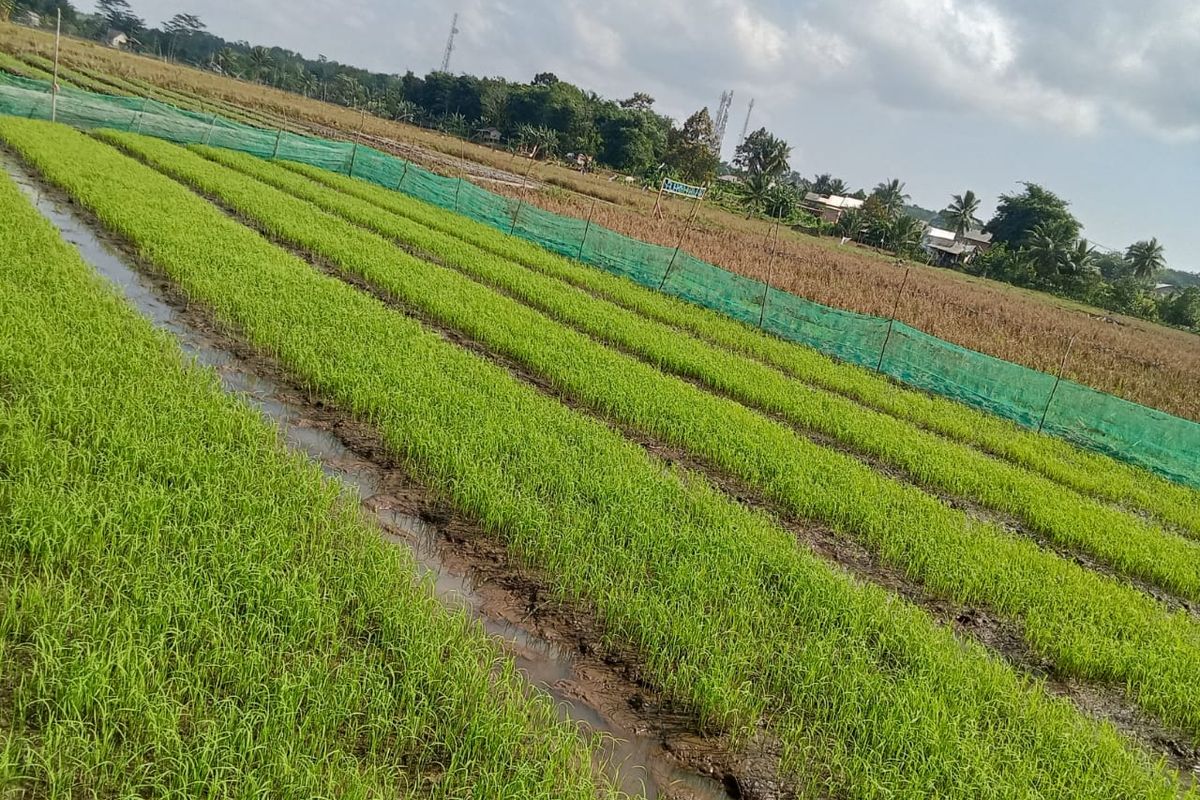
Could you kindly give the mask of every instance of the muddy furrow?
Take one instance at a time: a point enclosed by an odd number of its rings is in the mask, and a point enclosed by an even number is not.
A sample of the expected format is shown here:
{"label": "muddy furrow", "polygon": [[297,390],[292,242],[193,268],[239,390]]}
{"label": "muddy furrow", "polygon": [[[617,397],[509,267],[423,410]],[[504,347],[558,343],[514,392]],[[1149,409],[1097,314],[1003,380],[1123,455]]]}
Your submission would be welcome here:
{"label": "muddy furrow", "polygon": [[606,642],[601,624],[584,604],[557,602],[550,581],[512,557],[496,537],[458,513],[412,477],[392,455],[377,432],[303,389],[275,360],[249,346],[199,304],[189,301],[171,282],[124,243],[106,235],[95,218],[70,202],[61,192],[38,181],[10,154],[4,154],[4,165],[42,212],[94,268],[120,289],[130,303],[152,323],[173,336],[187,355],[215,370],[225,389],[242,396],[278,427],[285,445],[316,460],[327,474],[350,488],[390,541],[411,549],[420,570],[443,602],[474,617],[534,684],[554,697],[563,716],[579,723],[584,730],[606,734],[603,768],[628,792],[681,800],[716,800],[729,797],[784,798],[791,797],[777,771],[778,754],[765,735],[739,748],[722,736],[704,736],[695,715],[674,706],[642,678],[636,652]]}

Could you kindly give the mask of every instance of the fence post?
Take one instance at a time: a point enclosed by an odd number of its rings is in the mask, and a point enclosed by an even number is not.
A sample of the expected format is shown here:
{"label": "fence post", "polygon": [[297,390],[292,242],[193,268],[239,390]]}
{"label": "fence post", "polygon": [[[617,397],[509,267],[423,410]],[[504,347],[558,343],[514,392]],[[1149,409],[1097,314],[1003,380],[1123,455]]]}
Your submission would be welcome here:
{"label": "fence post", "polygon": [[408,170],[409,164],[409,160],[405,159],[402,174],[399,179],[395,188],[399,191],[405,179]]}
{"label": "fence post", "polygon": [[658,287],[659,291],[662,290],[678,255],[685,237],[702,201],[703,195],[699,195],[696,200],[691,213],[680,235],[678,242],[671,259]]}
{"label": "fence post", "polygon": [[61,29],[61,5],[56,10],[56,29],[55,40],[54,71],[51,89],[52,96],[51,109],[51,121],[55,123],[57,116],[57,102],[59,87],[58,82]]}
{"label": "fence post", "polygon": [[522,188],[517,208],[514,214],[512,224],[508,233],[508,237],[513,234],[519,218],[519,214],[524,202],[526,187],[526,180],[531,170],[536,156],[537,146],[535,146],[531,154],[529,163],[522,179]]}
{"label": "fence post", "polygon": [[1037,432],[1041,433],[1053,400],[1060,382],[1076,336],[1074,333],[1069,340],[1051,391],[1046,402],[1038,427]]}
{"label": "fence post", "polygon": [[892,333],[901,297],[908,280],[911,269],[911,267],[906,267],[906,271],[894,303],[893,311],[889,320],[887,332],[885,338],[880,354],[876,369],[877,373],[881,372],[882,366],[886,352]]}
{"label": "fence post", "polygon": [[276,160],[279,151],[282,134],[283,133],[282,129],[278,129],[277,136],[274,145],[273,151],[271,157],[271,161]]}
{"label": "fence post", "polygon": [[760,318],[757,326],[762,329],[765,318],[765,314],[770,288],[771,273],[773,266],[774,257],[777,250],[777,245],[779,225],[779,221],[777,220],[774,227],[772,245],[768,257],[768,266],[760,312]]}
{"label": "fence post", "polygon": [[587,236],[589,232],[597,200],[594,196],[585,225],[585,229],[582,235],[577,256],[577,260],[582,261],[582,254]]}
{"label": "fence post", "polygon": [[141,128],[141,122],[146,112],[146,108],[149,101],[149,93],[144,97],[141,110],[138,115],[136,121],[136,130],[133,132],[140,134]]}

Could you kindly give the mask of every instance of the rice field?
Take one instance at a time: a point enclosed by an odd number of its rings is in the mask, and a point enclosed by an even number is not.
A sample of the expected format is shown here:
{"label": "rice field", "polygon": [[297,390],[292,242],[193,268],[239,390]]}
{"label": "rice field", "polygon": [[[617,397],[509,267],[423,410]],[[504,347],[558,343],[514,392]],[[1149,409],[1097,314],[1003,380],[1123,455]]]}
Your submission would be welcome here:
{"label": "rice field", "polygon": [[[1197,797],[1200,725],[1200,492],[951,402],[918,393],[386,189],[309,167],[108,131],[89,135],[44,122],[1,118],[0,142],[49,188],[70,197],[136,264],[342,419],[376,432],[384,453],[537,577],[546,601],[594,618],[602,630],[594,646],[626,652],[641,682],[694,728],[693,735],[772,762],[779,784],[769,792],[735,774],[722,781],[734,797]],[[285,451],[271,427],[117,298],[6,179],[0,182],[0,425],[0,512],[6,519],[0,552],[0,788],[24,796],[187,794],[292,796],[619,797],[597,739],[562,717],[479,628],[436,602],[412,565],[310,461]]]}

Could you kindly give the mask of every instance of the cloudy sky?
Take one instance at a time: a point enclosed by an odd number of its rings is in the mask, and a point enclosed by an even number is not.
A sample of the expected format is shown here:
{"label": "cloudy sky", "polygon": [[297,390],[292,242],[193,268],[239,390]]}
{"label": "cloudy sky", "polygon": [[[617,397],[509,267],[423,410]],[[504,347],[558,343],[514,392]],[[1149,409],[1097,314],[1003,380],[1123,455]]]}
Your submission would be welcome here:
{"label": "cloudy sky", "polygon": [[1091,240],[1119,249],[1135,239],[1159,236],[1172,267],[1200,271],[1200,2],[1194,0],[638,0],[343,0],[336,4],[315,0],[131,0],[136,12],[154,24],[181,10],[198,14],[222,37],[277,45],[381,71],[425,73],[439,64],[453,11],[461,12],[451,71],[526,80],[543,70],[614,99],[647,90],[659,110],[679,119],[705,104],[713,108],[724,89],[736,92],[726,150],[740,131],[750,97],[756,99],[751,127],[763,125],[793,144],[792,166],[803,173],[830,172],[867,189],[885,178],[900,177],[917,203],[935,210],[968,187],[984,197],[988,215],[999,193],[1016,190],[1018,181],[1035,180],[1068,198]]}

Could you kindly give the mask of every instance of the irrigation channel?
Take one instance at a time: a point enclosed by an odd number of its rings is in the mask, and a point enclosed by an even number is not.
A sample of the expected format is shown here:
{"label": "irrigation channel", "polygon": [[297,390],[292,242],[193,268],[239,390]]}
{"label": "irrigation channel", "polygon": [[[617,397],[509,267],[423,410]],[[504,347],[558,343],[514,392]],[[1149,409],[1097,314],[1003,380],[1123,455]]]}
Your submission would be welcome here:
{"label": "irrigation channel", "polygon": [[411,504],[396,496],[394,471],[361,454],[336,428],[307,405],[304,394],[275,380],[225,343],[220,335],[194,323],[162,284],[128,264],[124,255],[53,191],[46,189],[13,155],[0,151],[0,163],[40,211],[95,270],[118,288],[129,302],[157,328],[171,334],[187,356],[215,371],[224,389],[241,396],[276,426],[288,448],[318,462],[326,475],[340,482],[377,519],[385,539],[412,550],[421,578],[428,578],[436,596],[450,608],[467,612],[496,640],[532,684],[553,697],[562,716],[581,725],[585,731],[605,734],[604,765],[624,791],[649,798],[676,798],[680,800],[723,800],[731,796],[776,796],[774,790],[744,791],[759,782],[741,773],[748,763],[693,733],[684,715],[657,710],[651,692],[607,665],[603,656],[581,656],[578,649],[546,637],[527,623],[531,615],[505,597],[506,588],[493,585],[469,558],[457,557],[445,540],[453,523],[435,514],[430,520],[413,511]]}

